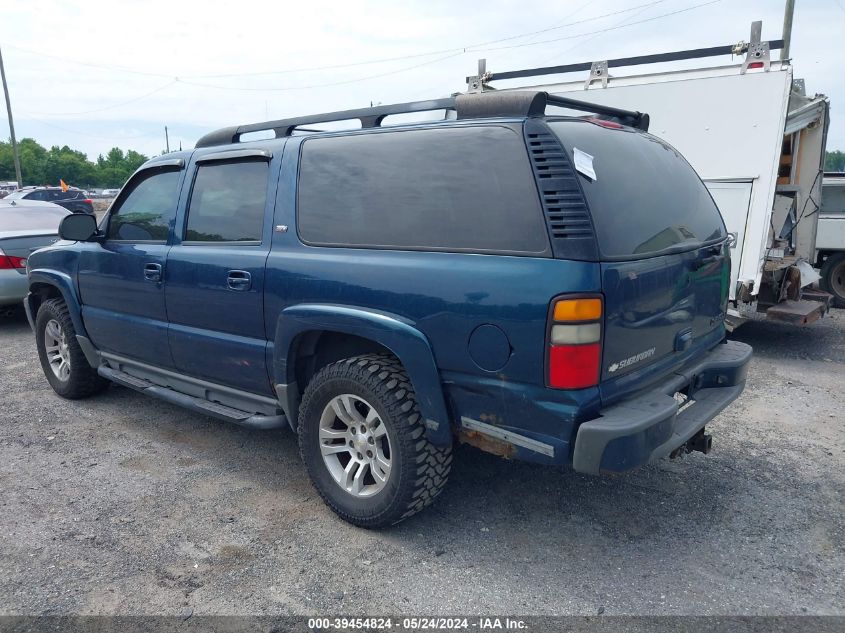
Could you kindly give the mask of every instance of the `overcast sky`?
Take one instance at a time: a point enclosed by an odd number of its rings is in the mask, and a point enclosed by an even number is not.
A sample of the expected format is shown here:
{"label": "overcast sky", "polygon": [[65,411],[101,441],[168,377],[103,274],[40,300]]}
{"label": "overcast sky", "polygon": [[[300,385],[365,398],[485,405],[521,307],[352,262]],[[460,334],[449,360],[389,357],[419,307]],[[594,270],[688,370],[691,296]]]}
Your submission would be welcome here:
{"label": "overcast sky", "polygon": [[[478,57],[487,57],[489,70],[499,71],[727,44],[749,39],[750,22],[763,19],[763,39],[780,39],[784,0],[526,0],[369,2],[312,0],[308,2],[232,0],[2,0],[0,37],[18,137],[32,137],[45,146],[66,145],[83,150],[92,159],[115,145],[154,156],[165,148],[164,125],[169,127],[171,148],[191,148],[199,136],[215,127],[317,112],[441,96],[465,88],[464,77],[475,72]],[[845,149],[845,89],[844,52],[839,50],[845,30],[845,0],[797,0],[792,49],[796,77],[804,77],[808,92],[830,96],[833,116],[827,149]],[[0,117],[0,137],[9,136],[5,110]],[[729,63],[727,59],[713,59],[703,64]],[[615,74],[631,73],[634,69],[619,69]]]}

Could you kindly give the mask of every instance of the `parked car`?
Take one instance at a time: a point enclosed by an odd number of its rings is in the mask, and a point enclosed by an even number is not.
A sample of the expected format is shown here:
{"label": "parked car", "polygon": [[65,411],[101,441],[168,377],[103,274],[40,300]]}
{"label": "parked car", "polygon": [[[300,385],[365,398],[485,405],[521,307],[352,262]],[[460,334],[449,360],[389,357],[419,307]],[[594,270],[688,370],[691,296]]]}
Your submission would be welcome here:
{"label": "parked car", "polygon": [[[573,467],[583,473],[623,472],[664,456],[711,448],[704,425],[739,395],[744,386],[751,347],[723,339],[730,272],[728,235],[718,209],[700,179],[678,151],[645,132],[647,116],[590,104],[579,106],[610,120],[545,115],[563,101],[540,92],[475,95],[226,128],[200,138],[195,150],[170,153],[147,162],[131,177],[98,229],[92,216],[69,216],[59,232],[68,242],[40,250],[30,258],[30,292],[26,304],[44,374],[58,395],[80,399],[100,392],[112,381],[202,413],[259,429],[288,425],[298,433],[302,459],[318,492],[341,518],[367,528],[398,522],[428,505],[442,490],[451,467],[453,442],[462,441],[505,457]],[[392,114],[447,109],[455,119],[380,127]],[[299,125],[360,118],[361,130],[293,135]],[[242,134],[270,129],[278,138],[239,143]]]}
{"label": "parked car", "polygon": [[74,213],[82,213],[93,214],[94,212],[92,200],[81,190],[73,188],[63,191],[61,187],[37,187],[22,189],[11,193],[6,199],[47,201],[62,206]]}
{"label": "parked car", "polygon": [[111,198],[115,197],[120,193],[120,189],[103,189],[99,195],[104,198]]}
{"label": "parked car", "polygon": [[6,309],[10,306],[20,306],[30,287],[26,275],[26,265],[27,259],[33,250],[57,241],[59,221],[70,213],[60,206],[45,202],[0,200],[0,308]]}

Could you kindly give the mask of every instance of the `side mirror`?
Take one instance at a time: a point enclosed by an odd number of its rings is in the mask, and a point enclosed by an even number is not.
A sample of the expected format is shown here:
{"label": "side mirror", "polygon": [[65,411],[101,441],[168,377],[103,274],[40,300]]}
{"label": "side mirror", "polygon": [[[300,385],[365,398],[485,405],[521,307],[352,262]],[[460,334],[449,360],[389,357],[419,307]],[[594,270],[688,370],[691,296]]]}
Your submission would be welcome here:
{"label": "side mirror", "polygon": [[58,232],[60,238],[64,240],[77,241],[88,241],[97,234],[97,225],[96,218],[92,215],[85,213],[74,213],[64,217],[60,222]]}

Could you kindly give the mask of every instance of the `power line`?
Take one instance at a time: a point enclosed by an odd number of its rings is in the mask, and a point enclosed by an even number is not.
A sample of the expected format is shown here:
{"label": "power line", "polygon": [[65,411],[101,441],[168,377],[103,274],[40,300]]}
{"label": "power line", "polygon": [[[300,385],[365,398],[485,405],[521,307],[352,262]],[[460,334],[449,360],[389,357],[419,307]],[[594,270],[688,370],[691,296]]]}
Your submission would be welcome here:
{"label": "power line", "polygon": [[133,98],[96,109],[78,112],[63,113],[41,112],[35,111],[30,114],[45,116],[73,116],[97,113],[116,108],[136,102],[146,98],[164,90],[177,83],[177,80],[173,80],[153,90]]}
{"label": "power line", "polygon": [[486,52],[511,49],[519,48],[557,42],[584,36],[589,35],[598,34],[629,27],[682,13],[721,2],[723,0],[710,0],[710,1],[698,4],[682,9],[662,14],[641,20],[602,29],[590,32],[533,42],[507,46],[479,49],[471,52]]}
{"label": "power line", "polygon": [[224,86],[197,82],[189,80],[179,79],[179,83],[194,86],[231,91],[264,92],[281,92],[299,90],[305,90],[351,84],[402,73],[418,68],[436,63],[452,58],[464,55],[463,51],[452,53],[436,59],[382,73],[349,79],[318,84],[280,87],[244,87]]}
{"label": "power line", "polygon": [[147,138],[154,135],[149,134],[115,137],[117,136],[106,136],[73,130],[52,124],[30,115],[23,113],[24,116],[28,119],[49,127],[68,133],[94,138],[117,141],[126,140],[130,140],[142,138]]}
{"label": "power line", "polygon": [[552,39],[493,48],[479,49],[471,51],[463,50],[449,54],[439,58],[411,66],[373,75],[338,81],[302,86],[270,87],[247,87],[225,86],[196,82],[179,78],[180,83],[209,88],[230,91],[261,92],[281,92],[307,89],[311,89],[350,84],[397,74],[435,63],[471,52],[475,53],[520,48],[539,45],[603,33],[629,27],[686,12],[723,1],[723,0],[708,0],[710,1],[626,24],[619,24],[599,30]]}
{"label": "power line", "polygon": [[[361,77],[315,84],[278,87],[244,87],[224,86],[194,81],[190,79],[175,77],[166,84],[151,91],[128,100],[93,110],[71,113],[33,113],[49,116],[74,116],[99,112],[136,102],[162,91],[177,83],[204,88],[244,92],[281,92],[322,88],[350,84],[395,75],[463,55],[469,52],[482,52],[520,48],[545,44],[593,35],[597,36],[604,33],[668,17],[720,2],[722,0],[710,0],[689,7],[661,14],[626,24],[621,23],[598,30],[551,39],[533,42],[524,42],[519,44],[475,50],[467,50],[474,47],[449,50],[448,54],[431,60],[393,70]],[[638,14],[667,0],[655,0],[624,10],[617,11],[580,21],[582,22],[641,9]],[[497,42],[507,41],[526,36],[550,31],[577,23],[573,22],[568,24],[492,41]],[[41,121],[35,117],[31,118],[45,125],[70,133],[102,138],[111,138],[83,133],[63,128]],[[408,59],[428,54],[412,55],[394,59]],[[360,62],[352,65],[361,65],[378,62]],[[156,73],[142,73],[151,76]],[[93,65],[97,67],[105,67],[101,65]]]}
{"label": "power line", "polygon": [[[263,76],[348,68],[357,66],[370,65],[454,53],[473,52],[468,50],[536,35],[614,16],[663,3],[669,0],[651,0],[650,2],[596,16],[542,29],[473,44],[426,52],[371,60],[338,64],[295,68],[261,72],[197,75],[178,75],[179,79],[204,79]],[[139,70],[131,68],[71,59],[13,45],[6,45],[10,48],[33,55],[84,66],[130,74],[166,78],[178,78],[171,74]]]}
{"label": "power line", "polygon": [[[540,65],[546,65],[553,60],[558,59],[575,49],[583,45],[600,37],[603,33],[597,33],[586,39],[576,43],[563,51],[556,52],[553,56],[542,61]],[[624,18],[612,26],[617,26],[625,24],[629,20],[637,17],[647,11],[651,7],[645,7],[632,15]]]}

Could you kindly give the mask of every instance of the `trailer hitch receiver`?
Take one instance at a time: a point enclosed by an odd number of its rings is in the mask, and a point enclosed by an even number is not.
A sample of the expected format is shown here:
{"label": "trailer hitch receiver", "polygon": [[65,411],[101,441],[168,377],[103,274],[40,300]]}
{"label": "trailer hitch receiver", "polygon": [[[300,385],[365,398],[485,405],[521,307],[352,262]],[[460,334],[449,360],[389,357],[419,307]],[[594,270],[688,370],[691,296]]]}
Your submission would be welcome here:
{"label": "trailer hitch receiver", "polygon": [[706,433],[703,427],[691,438],[688,441],[677,448],[670,454],[671,460],[692,452],[700,452],[707,455],[712,449],[712,435]]}

